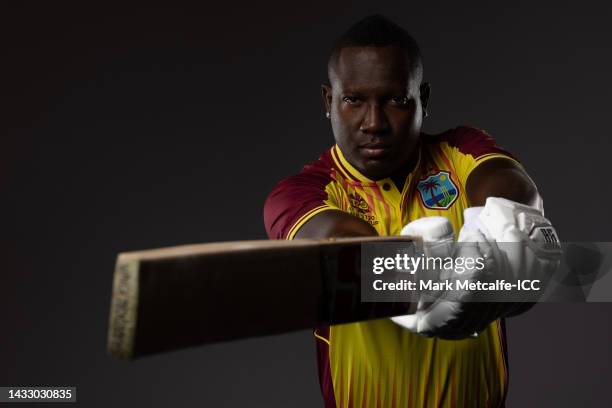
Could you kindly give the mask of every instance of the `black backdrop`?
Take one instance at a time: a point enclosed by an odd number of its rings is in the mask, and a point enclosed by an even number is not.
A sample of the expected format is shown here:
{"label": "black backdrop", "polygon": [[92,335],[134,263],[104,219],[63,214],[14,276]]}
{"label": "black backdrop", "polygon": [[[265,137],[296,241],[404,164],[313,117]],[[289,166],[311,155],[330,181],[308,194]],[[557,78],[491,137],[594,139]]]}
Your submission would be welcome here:
{"label": "black backdrop", "polygon": [[[610,240],[608,162],[612,145],[607,124],[611,90],[610,9],[585,0],[568,6],[484,2],[476,4],[408,2],[380,6],[366,1],[272,5],[230,3],[193,7],[111,6],[107,3],[79,8],[54,5],[2,9],[0,70],[2,113],[0,124],[1,249],[0,314],[0,385],[76,385],[81,406],[315,406],[320,406],[313,341],[309,331],[187,350],[133,362],[117,361],[104,354],[113,261],[118,251],[210,241],[265,238],[262,220],[262,203],[274,182],[299,170],[333,142],[328,123],[324,118],[319,85],[325,78],[325,60],[333,39],[357,19],[376,11],[407,27],[420,43],[425,57],[425,78],[432,83],[431,114],[424,128],[431,133],[465,123],[486,129],[521,159],[543,194],[547,213],[563,240]],[[610,343],[612,339],[608,304],[540,305],[527,314],[509,321],[510,383],[507,406],[611,406]]]}

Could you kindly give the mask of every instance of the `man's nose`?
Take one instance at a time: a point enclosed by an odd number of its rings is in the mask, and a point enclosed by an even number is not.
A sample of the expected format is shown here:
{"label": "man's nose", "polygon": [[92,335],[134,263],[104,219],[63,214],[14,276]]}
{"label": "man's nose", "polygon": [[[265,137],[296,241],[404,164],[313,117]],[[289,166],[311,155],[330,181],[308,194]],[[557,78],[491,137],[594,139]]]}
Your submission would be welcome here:
{"label": "man's nose", "polygon": [[389,124],[383,108],[380,104],[369,104],[364,118],[360,126],[360,130],[365,133],[383,133],[389,130]]}

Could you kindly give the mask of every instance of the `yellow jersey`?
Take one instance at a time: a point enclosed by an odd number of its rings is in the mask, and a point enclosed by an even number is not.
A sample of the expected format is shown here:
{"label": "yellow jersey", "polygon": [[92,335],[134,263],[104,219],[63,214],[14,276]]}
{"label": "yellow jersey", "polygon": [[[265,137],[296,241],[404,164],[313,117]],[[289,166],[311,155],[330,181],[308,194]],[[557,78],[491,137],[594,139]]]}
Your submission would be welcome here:
{"label": "yellow jersey", "polygon": [[[494,321],[477,338],[454,341],[419,336],[397,325],[388,319],[370,321],[317,328],[314,333],[317,344],[320,383],[326,407],[503,407],[508,381],[504,321]],[[435,135],[422,134],[416,164],[400,192],[391,179],[371,180],[361,174],[346,159],[337,145],[324,152],[318,160],[305,166],[301,172],[280,182],[269,195],[264,208],[264,219],[268,236],[272,239],[292,239],[301,226],[318,213],[329,210],[340,210],[354,215],[371,224],[380,235],[399,235],[403,226],[416,219],[428,216],[443,216],[449,219],[457,234],[463,223],[463,210],[469,206],[466,190],[467,178],[477,165],[494,158],[516,159],[496,145],[492,137],[483,131],[463,126]]]}

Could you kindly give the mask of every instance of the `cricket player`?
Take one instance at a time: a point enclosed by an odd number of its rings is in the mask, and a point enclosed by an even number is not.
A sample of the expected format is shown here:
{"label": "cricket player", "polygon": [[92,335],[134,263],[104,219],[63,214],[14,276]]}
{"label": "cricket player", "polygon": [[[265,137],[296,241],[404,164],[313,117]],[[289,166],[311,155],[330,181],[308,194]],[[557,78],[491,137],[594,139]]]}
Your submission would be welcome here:
{"label": "cricket player", "polygon": [[[381,16],[371,16],[355,24],[337,42],[328,61],[329,84],[321,86],[326,115],[330,122],[336,143],[299,173],[278,183],[266,201],[264,212],[265,224],[270,239],[283,239],[399,235],[408,223],[411,233],[428,233],[429,224],[410,224],[432,216],[443,217],[454,237],[472,236],[474,231],[484,240],[495,240],[496,225],[483,226],[484,218],[468,227],[466,217],[478,217],[480,212],[507,214],[521,212],[542,219],[542,202],[535,185],[516,158],[496,144],[493,138],[483,130],[468,126],[460,126],[435,135],[421,132],[422,122],[426,118],[430,87],[423,79],[423,66],[418,46],[405,30]],[[477,336],[437,336],[437,330],[454,326],[447,323],[461,318],[462,305],[457,305],[440,321],[420,309],[405,322],[402,318],[377,320],[318,328],[314,332],[317,349],[320,384],[326,407],[503,407],[508,383],[506,336],[503,318],[521,311],[516,309],[489,318]],[[512,216],[496,217],[514,228]],[[516,228],[522,240],[532,239]]]}

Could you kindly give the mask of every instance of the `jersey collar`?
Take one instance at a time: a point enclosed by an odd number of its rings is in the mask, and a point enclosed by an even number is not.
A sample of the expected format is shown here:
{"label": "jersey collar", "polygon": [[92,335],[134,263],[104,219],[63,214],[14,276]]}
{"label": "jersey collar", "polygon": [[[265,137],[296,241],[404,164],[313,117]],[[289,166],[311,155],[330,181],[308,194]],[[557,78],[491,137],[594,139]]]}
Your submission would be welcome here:
{"label": "jersey collar", "polygon": [[[332,147],[332,157],[338,169],[346,179],[356,182],[358,182],[363,185],[371,185],[382,184],[391,181],[391,178],[386,178],[376,181],[370,179],[362,174],[348,162],[337,144]],[[411,180],[414,173],[420,168],[422,155],[421,150],[422,146],[418,146],[418,158],[416,163],[412,172],[407,175],[404,185],[406,187]]]}

